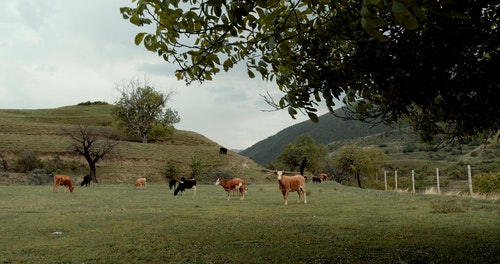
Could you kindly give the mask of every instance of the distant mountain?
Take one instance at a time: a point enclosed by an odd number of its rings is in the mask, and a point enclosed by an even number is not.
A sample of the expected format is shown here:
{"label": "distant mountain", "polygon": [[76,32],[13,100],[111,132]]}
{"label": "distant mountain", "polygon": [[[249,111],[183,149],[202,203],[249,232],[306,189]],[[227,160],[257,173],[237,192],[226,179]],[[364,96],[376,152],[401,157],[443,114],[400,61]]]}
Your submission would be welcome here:
{"label": "distant mountain", "polygon": [[323,115],[319,117],[319,122],[315,123],[309,120],[283,129],[275,135],[269,137],[238,153],[250,158],[258,164],[263,165],[274,161],[282,151],[285,145],[294,141],[300,134],[307,134],[313,137],[317,143],[325,144],[340,140],[353,139],[394,130],[396,128],[385,125],[377,125],[369,124],[354,120],[346,120],[340,117],[345,115],[345,111],[343,107],[335,111],[335,115],[330,113]]}

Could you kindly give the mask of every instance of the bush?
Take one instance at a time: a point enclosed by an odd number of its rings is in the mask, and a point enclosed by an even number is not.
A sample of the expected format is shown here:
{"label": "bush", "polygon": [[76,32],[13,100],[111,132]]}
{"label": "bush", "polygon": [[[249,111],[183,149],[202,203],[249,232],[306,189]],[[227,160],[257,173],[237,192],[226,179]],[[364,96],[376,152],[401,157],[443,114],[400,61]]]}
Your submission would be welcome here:
{"label": "bush", "polygon": [[108,105],[108,103],[103,101],[96,101],[92,102],[90,101],[86,101],[88,102],[84,102],[78,103],[78,106],[83,106],[98,105]]}
{"label": "bush", "polygon": [[34,169],[28,173],[28,185],[43,185],[52,184],[53,180],[53,175],[52,173],[48,173],[46,170],[42,169]]}
{"label": "bush", "polygon": [[227,171],[222,169],[214,169],[201,176],[200,177],[202,181],[207,182],[213,184],[216,182],[217,178],[231,179],[233,177],[230,172]]}
{"label": "bush", "polygon": [[35,152],[31,150],[23,152],[17,161],[17,170],[23,172],[28,172],[38,168],[42,168],[44,163],[40,160],[39,160]]}
{"label": "bush", "polygon": [[458,213],[465,212],[466,207],[462,201],[455,199],[453,200],[441,200],[432,202],[431,205],[432,208],[434,213]]}
{"label": "bush", "polygon": [[46,161],[46,170],[50,172],[54,172],[54,173],[63,168],[64,168],[64,163],[61,159],[59,155],[55,154],[57,155],[53,155],[52,159]]}
{"label": "bush", "polygon": [[487,194],[496,193],[500,193],[500,173],[496,172],[498,173],[488,173],[480,175],[475,176],[473,179],[473,186],[474,192]]}
{"label": "bush", "polygon": [[175,179],[178,175],[180,172],[180,170],[176,164],[172,161],[168,161],[166,165],[164,173],[166,179]]}

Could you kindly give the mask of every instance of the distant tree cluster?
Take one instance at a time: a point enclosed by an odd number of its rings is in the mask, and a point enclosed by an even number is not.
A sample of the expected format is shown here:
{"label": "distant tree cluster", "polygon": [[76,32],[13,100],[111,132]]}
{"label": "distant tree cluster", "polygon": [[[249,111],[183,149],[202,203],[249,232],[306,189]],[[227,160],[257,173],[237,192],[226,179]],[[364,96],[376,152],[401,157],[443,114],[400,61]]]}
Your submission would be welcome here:
{"label": "distant tree cluster", "polygon": [[76,104],[79,106],[83,106],[100,105],[108,105],[108,103],[103,101],[96,101],[90,102],[92,101],[86,101],[88,102],[83,102]]}

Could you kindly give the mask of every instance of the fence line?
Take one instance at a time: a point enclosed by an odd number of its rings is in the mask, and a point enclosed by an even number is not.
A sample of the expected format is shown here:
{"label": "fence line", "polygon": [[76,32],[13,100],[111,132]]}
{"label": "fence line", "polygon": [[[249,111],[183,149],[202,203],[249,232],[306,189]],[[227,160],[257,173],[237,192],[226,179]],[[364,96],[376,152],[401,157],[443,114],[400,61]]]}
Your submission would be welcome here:
{"label": "fence line", "polygon": [[[469,193],[472,198],[473,194],[472,175],[472,174],[470,165],[467,166],[468,174],[468,181]],[[436,168],[437,191],[437,192],[440,196],[441,193],[440,182],[440,175],[439,168]],[[411,171],[412,193],[416,193],[415,186],[415,174],[414,170],[411,170]],[[398,191],[398,179],[397,170],[395,170],[394,173],[394,181],[395,179],[394,191]],[[389,190],[388,189],[387,176],[387,171],[384,170],[384,179],[385,191]]]}

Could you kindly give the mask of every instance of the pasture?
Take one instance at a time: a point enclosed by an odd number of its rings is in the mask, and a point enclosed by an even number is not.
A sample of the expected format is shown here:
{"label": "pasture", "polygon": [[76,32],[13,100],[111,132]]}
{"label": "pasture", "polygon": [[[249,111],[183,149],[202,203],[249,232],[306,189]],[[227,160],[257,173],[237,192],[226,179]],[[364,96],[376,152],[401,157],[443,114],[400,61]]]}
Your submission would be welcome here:
{"label": "pasture", "polygon": [[297,193],[290,193],[288,206],[283,205],[283,198],[276,184],[249,184],[247,197],[242,201],[235,197],[228,201],[223,187],[212,185],[199,185],[196,196],[189,190],[182,196],[175,196],[165,183],[151,183],[145,188],[133,189],[133,182],[119,184],[103,183],[85,187],[78,186],[73,193],[52,193],[52,186],[0,185],[0,262],[5,263],[262,263],[500,263],[500,206],[498,200],[485,200],[456,197],[388,192],[345,187],[332,182],[307,185],[308,204],[297,204]]}

